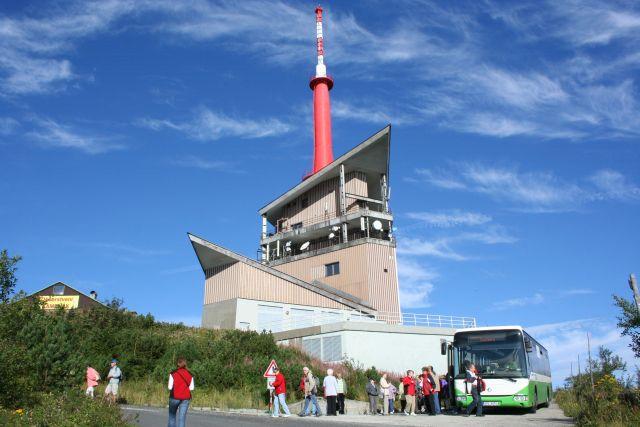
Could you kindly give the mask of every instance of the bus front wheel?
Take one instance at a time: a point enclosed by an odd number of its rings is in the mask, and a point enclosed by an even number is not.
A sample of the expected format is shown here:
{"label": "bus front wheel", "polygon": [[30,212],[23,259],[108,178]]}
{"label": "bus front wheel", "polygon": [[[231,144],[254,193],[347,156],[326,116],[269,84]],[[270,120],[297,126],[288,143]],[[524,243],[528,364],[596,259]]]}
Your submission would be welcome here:
{"label": "bus front wheel", "polygon": [[538,398],[537,387],[534,394],[534,399],[531,407],[528,412],[533,414],[537,412],[538,404]]}

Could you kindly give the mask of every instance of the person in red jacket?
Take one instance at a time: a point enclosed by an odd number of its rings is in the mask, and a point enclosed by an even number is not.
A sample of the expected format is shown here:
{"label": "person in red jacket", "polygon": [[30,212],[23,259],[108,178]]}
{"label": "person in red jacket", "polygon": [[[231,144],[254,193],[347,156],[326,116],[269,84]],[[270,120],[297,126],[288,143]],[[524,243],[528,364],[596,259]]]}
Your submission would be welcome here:
{"label": "person in red jacket", "polygon": [[422,386],[424,397],[426,410],[428,411],[429,415],[436,415],[435,409],[435,405],[433,401],[434,397],[435,385],[435,381],[433,377],[429,372],[427,368],[423,368],[422,381]]}
{"label": "person in red jacket", "polygon": [[191,393],[194,389],[194,380],[192,374],[188,371],[185,357],[181,357],[177,359],[177,369],[171,372],[169,376],[168,389],[170,390],[168,427],[184,427],[186,424],[186,417],[191,398]]}
{"label": "person in red jacket", "polygon": [[404,413],[407,415],[415,415],[415,405],[416,383],[414,371],[408,370],[406,376],[402,378],[402,382],[404,387],[404,391],[406,398],[406,409]]}
{"label": "person in red jacket", "polygon": [[279,370],[276,366],[273,371],[277,374],[273,383],[271,384],[274,389],[274,408],[273,412],[272,417],[280,417],[280,404],[282,407],[284,412],[283,417],[289,417],[290,413],[288,407],[286,403],[286,382],[283,374]]}

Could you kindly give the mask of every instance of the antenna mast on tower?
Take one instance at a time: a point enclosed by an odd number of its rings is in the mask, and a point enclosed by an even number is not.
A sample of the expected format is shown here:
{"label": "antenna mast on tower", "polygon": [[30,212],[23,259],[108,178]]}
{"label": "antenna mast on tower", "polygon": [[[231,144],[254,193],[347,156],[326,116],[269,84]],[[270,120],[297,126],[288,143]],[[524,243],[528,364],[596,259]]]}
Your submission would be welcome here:
{"label": "antenna mast on tower", "polygon": [[333,86],[333,79],[327,75],[324,57],[322,15],[323,9],[319,6],[315,9],[316,17],[317,55],[317,61],[315,77],[310,81],[310,87],[314,93],[314,152],[313,175],[333,161],[330,104],[329,92]]}

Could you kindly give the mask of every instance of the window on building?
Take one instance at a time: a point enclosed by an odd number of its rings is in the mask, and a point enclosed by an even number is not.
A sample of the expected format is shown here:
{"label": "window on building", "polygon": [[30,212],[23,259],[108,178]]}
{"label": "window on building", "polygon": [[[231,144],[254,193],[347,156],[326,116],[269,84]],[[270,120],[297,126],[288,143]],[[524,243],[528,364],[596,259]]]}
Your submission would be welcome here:
{"label": "window on building", "polygon": [[302,228],[303,224],[302,222],[298,222],[300,223],[296,223],[292,225],[292,229],[295,230]]}
{"label": "window on building", "polygon": [[64,285],[55,285],[53,288],[53,295],[64,295],[64,291],[65,287]]}
{"label": "window on building", "polygon": [[325,277],[327,277],[335,275],[340,274],[340,271],[339,262],[335,262],[335,263],[326,264],[325,267]]}
{"label": "window on building", "polygon": [[260,331],[265,330],[274,332],[278,332],[282,330],[282,324],[284,320],[283,307],[279,306],[262,305],[258,305],[257,322],[257,330]]}
{"label": "window on building", "polygon": [[308,197],[307,199],[306,197],[301,200],[301,207],[303,208],[307,208],[309,204],[308,201]]}
{"label": "window on building", "polygon": [[327,362],[337,362],[342,360],[342,355],[341,336],[330,336],[322,338],[322,361]]}
{"label": "window on building", "polygon": [[305,352],[312,357],[316,358],[321,359],[322,354],[321,353],[321,338],[310,338],[308,339],[303,339],[302,343],[302,347]]}

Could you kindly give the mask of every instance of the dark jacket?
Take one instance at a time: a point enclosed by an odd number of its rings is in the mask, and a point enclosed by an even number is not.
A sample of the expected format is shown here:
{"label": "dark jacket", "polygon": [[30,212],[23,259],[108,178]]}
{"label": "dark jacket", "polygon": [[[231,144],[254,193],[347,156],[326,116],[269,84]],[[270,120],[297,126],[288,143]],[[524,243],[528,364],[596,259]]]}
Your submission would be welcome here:
{"label": "dark jacket", "polygon": [[366,386],[366,391],[369,396],[378,396],[378,391],[377,387],[369,382]]}

